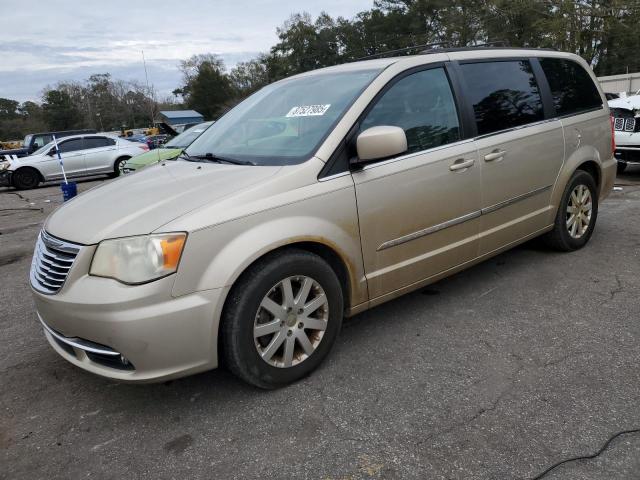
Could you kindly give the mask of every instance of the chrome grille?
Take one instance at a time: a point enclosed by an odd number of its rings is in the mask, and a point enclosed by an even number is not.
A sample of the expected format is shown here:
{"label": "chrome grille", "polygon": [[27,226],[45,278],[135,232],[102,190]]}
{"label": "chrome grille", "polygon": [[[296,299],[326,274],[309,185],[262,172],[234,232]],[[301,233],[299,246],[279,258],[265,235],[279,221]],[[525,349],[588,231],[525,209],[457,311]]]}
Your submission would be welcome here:
{"label": "chrome grille", "polygon": [[48,234],[43,230],[40,234],[35,248],[31,267],[30,278],[32,287],[41,293],[50,294],[55,294],[62,288],[73,263],[79,251],[81,246],[58,239]]}

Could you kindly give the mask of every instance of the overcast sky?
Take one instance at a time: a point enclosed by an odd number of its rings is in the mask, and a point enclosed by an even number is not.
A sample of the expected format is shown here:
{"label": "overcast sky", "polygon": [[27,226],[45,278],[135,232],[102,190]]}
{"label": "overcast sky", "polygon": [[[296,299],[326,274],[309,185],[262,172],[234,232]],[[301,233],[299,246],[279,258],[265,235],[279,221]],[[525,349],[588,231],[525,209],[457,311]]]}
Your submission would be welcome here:
{"label": "overcast sky", "polygon": [[65,80],[83,80],[93,73],[111,73],[114,78],[145,81],[141,50],[145,54],[150,81],[162,96],[167,95],[181,83],[177,68],[178,61],[194,54],[211,52],[221,55],[228,67],[267,51],[277,42],[276,29],[293,13],[307,11],[314,17],[324,10],[333,17],[341,16],[351,18],[359,11],[371,8],[372,0],[164,0],[141,1],[137,0],[0,0],[2,27],[0,31],[0,97],[23,100],[39,100],[43,87]]}

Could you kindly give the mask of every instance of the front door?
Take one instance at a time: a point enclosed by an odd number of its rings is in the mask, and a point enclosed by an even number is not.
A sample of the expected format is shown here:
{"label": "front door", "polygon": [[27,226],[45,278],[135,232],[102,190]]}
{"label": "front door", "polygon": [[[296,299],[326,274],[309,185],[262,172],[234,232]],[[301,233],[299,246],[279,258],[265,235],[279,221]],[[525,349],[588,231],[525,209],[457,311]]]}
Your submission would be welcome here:
{"label": "front door", "polygon": [[457,110],[447,74],[443,67],[435,67],[408,74],[398,79],[380,96],[361,122],[361,132],[373,126],[387,125],[403,127],[408,141],[408,151],[398,157],[370,164],[353,173],[356,192],[365,270],[371,300],[414,284],[476,257],[478,249],[477,237],[479,229],[480,188],[480,173],[475,145],[472,140],[462,140]]}
{"label": "front door", "polygon": [[[70,139],[63,139],[58,141],[58,147],[67,177],[82,176],[85,171],[84,150],[83,138],[72,138]],[[63,178],[62,169],[57,155],[53,147],[50,155],[43,163],[40,169],[46,180],[58,180]]]}

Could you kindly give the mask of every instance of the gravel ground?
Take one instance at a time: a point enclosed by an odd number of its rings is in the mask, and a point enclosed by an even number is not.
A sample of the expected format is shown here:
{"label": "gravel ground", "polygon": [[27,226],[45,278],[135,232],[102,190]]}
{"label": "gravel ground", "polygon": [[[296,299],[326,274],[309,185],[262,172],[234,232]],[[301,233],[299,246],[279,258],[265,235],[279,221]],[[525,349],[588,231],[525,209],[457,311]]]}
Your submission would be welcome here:
{"label": "gravel ground", "polygon": [[[447,279],[348,320],[332,354],[316,373],[291,387],[270,392],[253,389],[220,370],[158,385],[125,385],[94,376],[69,365],[49,347],[38,325],[27,281],[32,247],[45,216],[61,202],[57,185],[24,192],[0,189],[0,479],[136,478],[277,478],[348,479],[382,478],[425,479],[531,479],[562,460],[596,454],[616,433],[640,428],[640,169],[632,169],[618,180],[623,187],[602,204],[595,234],[586,249],[568,254],[553,253],[531,242]],[[640,432],[620,434],[597,457],[566,462],[548,473],[544,479],[640,479]],[[81,192],[103,180],[80,182]]]}

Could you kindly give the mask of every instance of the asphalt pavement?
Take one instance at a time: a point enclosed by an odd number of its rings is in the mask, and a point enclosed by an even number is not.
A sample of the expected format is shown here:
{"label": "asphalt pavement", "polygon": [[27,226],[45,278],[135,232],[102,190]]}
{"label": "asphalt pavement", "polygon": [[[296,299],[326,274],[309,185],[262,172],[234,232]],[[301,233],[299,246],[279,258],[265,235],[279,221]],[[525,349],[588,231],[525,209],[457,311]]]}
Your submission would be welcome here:
{"label": "asphalt pavement", "polygon": [[[640,393],[640,169],[631,169],[617,181],[623,187],[601,205],[596,231],[586,249],[562,255],[531,242],[438,283],[347,320],[332,354],[316,373],[290,387],[268,392],[246,386],[222,369],[162,384],[128,385],[106,380],[80,370],[59,357],[46,342],[36,317],[27,279],[33,245],[43,220],[62,200],[57,185],[21,192],[0,187],[0,479],[138,478],[277,479],[532,479],[557,463],[570,459],[545,475],[544,479],[640,479],[640,431]],[[103,180],[80,182],[80,192]]]}

